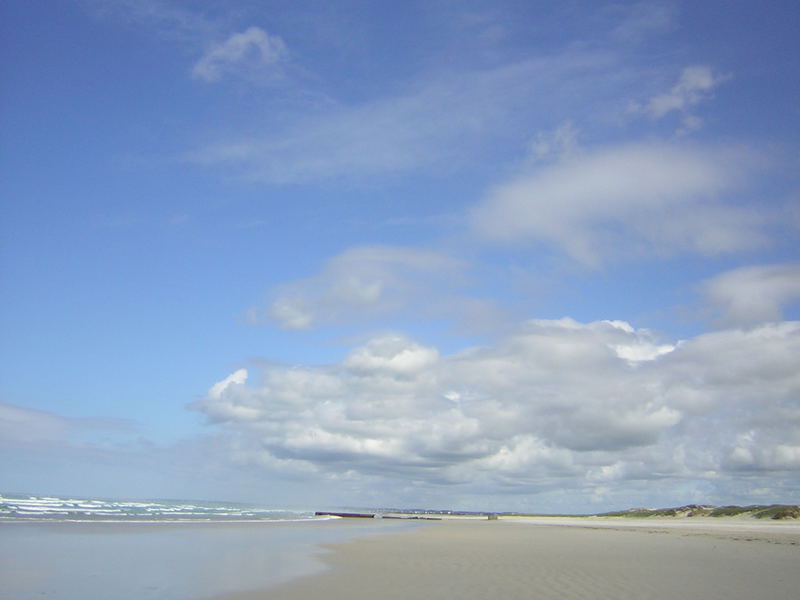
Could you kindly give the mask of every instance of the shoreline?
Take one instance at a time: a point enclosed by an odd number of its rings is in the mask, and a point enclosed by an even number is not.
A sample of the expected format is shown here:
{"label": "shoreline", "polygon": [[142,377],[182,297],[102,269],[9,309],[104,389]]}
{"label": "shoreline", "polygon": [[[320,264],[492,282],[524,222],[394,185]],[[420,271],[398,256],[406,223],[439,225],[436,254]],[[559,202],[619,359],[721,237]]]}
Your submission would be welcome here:
{"label": "shoreline", "polygon": [[246,590],[270,587],[327,570],[321,559],[326,544],[339,544],[350,540],[415,528],[415,523],[324,519],[301,521],[153,522],[66,521],[0,522],[0,600],[47,597],[53,600],[85,600],[89,598],[112,597],[116,600],[199,600]]}
{"label": "shoreline", "polygon": [[56,600],[82,600],[102,590],[121,600],[355,600],[379,598],[529,599],[586,598],[591,600],[693,598],[735,600],[757,597],[794,599],[800,586],[800,521],[776,521],[737,517],[670,518],[506,516],[495,519],[477,515],[453,515],[434,521],[411,519],[334,519],[273,522],[0,522],[0,600],[46,595]]}
{"label": "shoreline", "polygon": [[759,598],[793,600],[800,586],[800,522],[755,523],[741,518],[720,523],[718,519],[638,519],[607,517],[509,517],[496,520],[462,517],[427,523],[423,527],[323,546],[324,552],[319,557],[328,570],[267,589],[216,596],[214,600],[332,600],[386,598],[461,598],[475,600],[496,597],[504,600],[581,598],[594,599],[672,599],[676,597],[730,600]]}

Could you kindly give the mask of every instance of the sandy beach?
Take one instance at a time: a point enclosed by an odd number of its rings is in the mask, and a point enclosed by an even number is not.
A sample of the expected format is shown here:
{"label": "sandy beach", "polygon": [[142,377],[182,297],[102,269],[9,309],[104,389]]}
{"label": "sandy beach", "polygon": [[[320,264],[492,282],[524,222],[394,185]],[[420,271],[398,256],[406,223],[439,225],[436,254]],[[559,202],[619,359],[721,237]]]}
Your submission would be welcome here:
{"label": "sandy beach", "polygon": [[660,520],[541,518],[514,518],[495,521],[468,519],[442,520],[417,529],[327,546],[322,559],[330,569],[271,589],[224,596],[218,600],[311,600],[440,598],[445,599],[567,599],[571,598],[612,599],[796,599],[800,585],[800,523],[726,519],[668,519]]}

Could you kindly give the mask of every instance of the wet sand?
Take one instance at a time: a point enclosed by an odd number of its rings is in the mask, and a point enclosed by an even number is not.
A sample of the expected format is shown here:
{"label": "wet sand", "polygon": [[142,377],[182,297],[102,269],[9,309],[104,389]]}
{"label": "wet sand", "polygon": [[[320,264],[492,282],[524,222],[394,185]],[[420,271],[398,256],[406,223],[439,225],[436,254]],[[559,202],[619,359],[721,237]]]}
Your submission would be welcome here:
{"label": "wet sand", "polygon": [[338,519],[329,521],[208,523],[196,522],[171,523],[147,522],[0,522],[0,600],[88,600],[109,598],[115,600],[199,600],[244,590],[266,588],[311,574],[325,571],[325,565],[319,561],[320,545],[342,543],[349,540],[413,528],[416,524],[408,522]]}
{"label": "wet sand", "polygon": [[327,546],[328,553],[321,557],[330,569],[271,589],[224,596],[224,600],[246,600],[445,599],[631,599],[699,599],[708,600],[797,599],[800,588],[800,522],[787,523],[706,519],[663,520],[518,518],[497,520],[444,520],[413,530]]}

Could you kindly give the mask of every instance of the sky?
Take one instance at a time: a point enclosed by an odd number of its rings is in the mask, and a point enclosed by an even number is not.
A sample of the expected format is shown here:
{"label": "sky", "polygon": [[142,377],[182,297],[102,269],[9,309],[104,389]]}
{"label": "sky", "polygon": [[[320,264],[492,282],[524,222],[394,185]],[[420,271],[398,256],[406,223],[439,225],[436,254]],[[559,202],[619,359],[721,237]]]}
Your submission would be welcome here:
{"label": "sky", "polygon": [[633,506],[800,502],[800,45],[796,37],[800,8],[796,2],[580,1],[297,1],[64,0],[3,3],[0,16],[2,219],[0,249],[0,490],[14,492],[112,497],[239,500],[282,507],[391,506],[539,512],[596,512]]}

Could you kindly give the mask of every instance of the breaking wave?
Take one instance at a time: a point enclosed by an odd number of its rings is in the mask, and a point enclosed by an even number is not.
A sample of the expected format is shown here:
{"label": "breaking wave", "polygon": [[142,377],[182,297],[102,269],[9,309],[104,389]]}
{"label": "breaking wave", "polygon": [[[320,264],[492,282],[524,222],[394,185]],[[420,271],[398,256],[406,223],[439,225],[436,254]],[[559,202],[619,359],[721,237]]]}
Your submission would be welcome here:
{"label": "breaking wave", "polygon": [[0,494],[0,520],[55,521],[107,521],[132,522],[139,521],[172,522],[194,521],[203,522],[254,521],[296,521],[321,519],[312,512],[258,507],[250,505],[231,503],[162,500],[144,501],[134,501],[85,498],[62,498],[50,496],[18,495]]}

